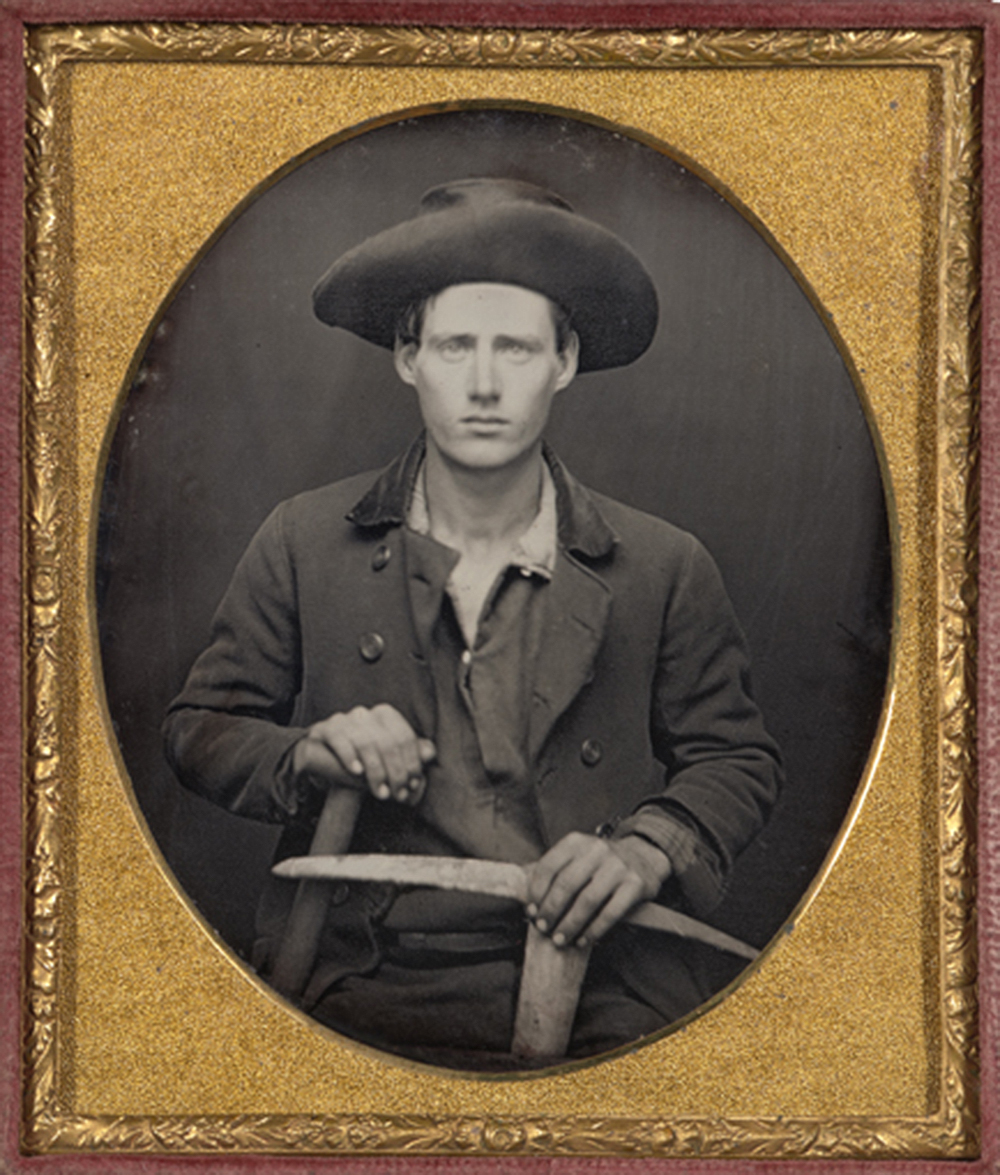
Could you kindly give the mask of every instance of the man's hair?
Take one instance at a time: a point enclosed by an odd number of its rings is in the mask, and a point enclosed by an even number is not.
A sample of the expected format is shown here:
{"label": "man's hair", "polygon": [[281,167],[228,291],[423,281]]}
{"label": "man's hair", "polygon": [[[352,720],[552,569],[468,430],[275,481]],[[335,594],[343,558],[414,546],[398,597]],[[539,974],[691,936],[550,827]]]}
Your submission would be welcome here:
{"label": "man's hair", "polygon": [[[408,304],[398,317],[395,332],[397,345],[404,347],[411,344],[420,346],[424,319],[428,303],[442,291],[438,291],[433,294],[427,295]],[[567,348],[574,331],[571,317],[565,309],[550,299],[547,299],[551,308],[555,333],[556,353],[563,354]]]}

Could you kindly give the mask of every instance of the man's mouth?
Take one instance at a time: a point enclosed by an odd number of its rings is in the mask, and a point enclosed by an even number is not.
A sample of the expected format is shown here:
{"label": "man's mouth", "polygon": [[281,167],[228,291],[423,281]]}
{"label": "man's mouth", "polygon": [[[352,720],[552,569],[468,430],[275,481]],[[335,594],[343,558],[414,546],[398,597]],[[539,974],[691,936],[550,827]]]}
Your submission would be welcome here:
{"label": "man's mouth", "polygon": [[508,423],[506,419],[498,416],[468,416],[462,419],[462,423],[477,426],[495,426],[504,425]]}

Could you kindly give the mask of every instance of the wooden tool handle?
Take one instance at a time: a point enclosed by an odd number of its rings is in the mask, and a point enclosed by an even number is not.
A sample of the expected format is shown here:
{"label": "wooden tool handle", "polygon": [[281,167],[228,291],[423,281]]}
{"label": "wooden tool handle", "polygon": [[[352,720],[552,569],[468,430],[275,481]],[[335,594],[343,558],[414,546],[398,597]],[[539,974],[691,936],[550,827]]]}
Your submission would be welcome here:
{"label": "wooden tool handle", "polygon": [[[302,880],[299,885],[278,952],[270,984],[281,994],[294,1001],[302,995],[315,964],[328,904],[330,881]],[[354,788],[332,787],[329,791],[310,846],[310,855],[338,855],[348,851],[364,793]]]}
{"label": "wooden tool handle", "polygon": [[569,1045],[573,1023],[591,950],[590,946],[582,948],[572,945],[560,948],[529,923],[511,1052],[514,1056],[529,1059],[546,1058],[557,1059],[564,1056]]}

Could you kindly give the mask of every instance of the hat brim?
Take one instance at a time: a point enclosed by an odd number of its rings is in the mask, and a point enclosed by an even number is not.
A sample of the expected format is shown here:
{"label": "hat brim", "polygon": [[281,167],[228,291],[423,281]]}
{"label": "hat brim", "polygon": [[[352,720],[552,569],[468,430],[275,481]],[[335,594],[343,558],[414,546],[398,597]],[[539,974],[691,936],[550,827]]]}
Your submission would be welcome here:
{"label": "hat brim", "polygon": [[565,309],[580,340],[579,371],[590,371],[627,365],[639,357],[652,342],[658,319],[658,303],[654,285],[639,259],[616,235],[579,215],[553,206],[511,202],[488,208],[451,208],[422,215],[375,235],[341,257],[321,279],[313,292],[314,311],[322,321],[348,330],[380,346],[393,348],[398,318],[409,305],[453,285],[486,282],[516,285],[537,291]]}

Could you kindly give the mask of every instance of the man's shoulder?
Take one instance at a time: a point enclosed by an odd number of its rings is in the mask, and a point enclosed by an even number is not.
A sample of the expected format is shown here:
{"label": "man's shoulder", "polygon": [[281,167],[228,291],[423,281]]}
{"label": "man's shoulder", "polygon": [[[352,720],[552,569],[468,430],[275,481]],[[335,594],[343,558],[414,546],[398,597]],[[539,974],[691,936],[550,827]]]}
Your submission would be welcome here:
{"label": "man's shoulder", "polygon": [[283,530],[292,530],[296,532],[309,532],[317,529],[353,531],[348,515],[377,479],[382,471],[375,469],[357,474],[317,487],[306,490],[282,501],[276,508],[272,516]]}
{"label": "man's shoulder", "polygon": [[659,552],[671,558],[690,557],[693,552],[704,549],[695,535],[662,517],[648,512],[587,487],[587,492],[599,513],[615,535],[618,546],[643,551],[648,555]]}
{"label": "man's shoulder", "polygon": [[308,514],[315,511],[342,504],[345,514],[353,507],[379,477],[383,470],[375,468],[359,473],[316,487],[302,491],[282,502],[281,508],[294,513]]}
{"label": "man's shoulder", "polygon": [[593,567],[614,591],[622,593],[622,599],[632,600],[653,599],[665,602],[694,601],[708,614],[718,615],[719,609],[730,609],[722,577],[714,558],[698,536],[665,519],[600,493],[588,490],[591,500],[614,535],[614,543],[605,561]]}

